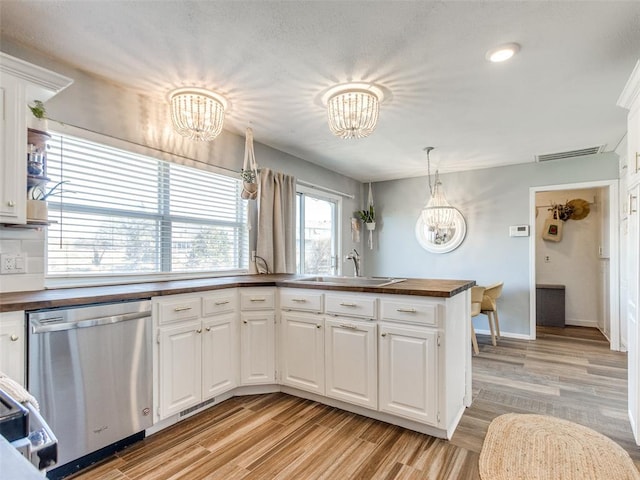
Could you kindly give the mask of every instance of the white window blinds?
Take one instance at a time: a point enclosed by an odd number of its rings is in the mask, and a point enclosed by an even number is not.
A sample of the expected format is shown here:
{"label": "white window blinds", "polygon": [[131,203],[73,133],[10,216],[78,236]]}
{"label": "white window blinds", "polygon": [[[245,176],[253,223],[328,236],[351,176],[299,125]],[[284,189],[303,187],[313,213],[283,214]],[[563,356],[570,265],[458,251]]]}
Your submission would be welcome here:
{"label": "white window blinds", "polygon": [[248,268],[248,239],[246,223],[246,204],[240,198],[241,180],[156,159],[72,137],[53,134],[47,157],[47,172],[51,186],[60,181],[66,182],[49,199],[49,220],[55,222],[48,229],[48,275],[82,275],[147,274],[167,272],[215,272]]}

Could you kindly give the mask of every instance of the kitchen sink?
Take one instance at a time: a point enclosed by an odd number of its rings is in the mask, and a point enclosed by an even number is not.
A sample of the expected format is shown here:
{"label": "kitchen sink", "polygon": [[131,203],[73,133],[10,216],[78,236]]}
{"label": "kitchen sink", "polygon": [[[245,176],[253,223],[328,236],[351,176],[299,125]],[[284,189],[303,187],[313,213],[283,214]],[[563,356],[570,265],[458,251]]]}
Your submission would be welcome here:
{"label": "kitchen sink", "polygon": [[375,287],[381,287],[405,281],[406,279],[387,277],[358,277],[336,276],[315,276],[294,280],[294,282],[303,284],[324,285],[350,286]]}

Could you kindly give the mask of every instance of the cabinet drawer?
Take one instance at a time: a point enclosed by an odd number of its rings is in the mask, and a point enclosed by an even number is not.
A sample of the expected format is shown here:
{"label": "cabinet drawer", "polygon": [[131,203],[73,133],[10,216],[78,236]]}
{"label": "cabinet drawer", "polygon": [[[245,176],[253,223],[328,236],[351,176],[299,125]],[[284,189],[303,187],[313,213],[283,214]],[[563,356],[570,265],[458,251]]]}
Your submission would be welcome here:
{"label": "cabinet drawer", "polygon": [[206,295],[202,296],[202,316],[208,316],[217,315],[225,313],[234,313],[237,309],[237,294],[235,289]]}
{"label": "cabinet drawer", "polygon": [[275,289],[268,288],[270,289],[248,289],[240,291],[240,300],[241,310],[247,311],[248,310],[258,310],[275,309]]}
{"label": "cabinet drawer", "polygon": [[193,297],[180,300],[161,301],[158,305],[159,323],[163,324],[190,319],[200,318],[200,297]]}
{"label": "cabinet drawer", "polygon": [[314,293],[296,289],[290,290],[281,290],[280,295],[280,307],[282,310],[305,311],[320,313],[323,311],[323,294],[319,293]]}
{"label": "cabinet drawer", "polygon": [[377,302],[375,297],[366,297],[361,295],[326,295],[325,303],[326,313],[341,316],[350,316],[375,319],[377,310],[376,307]]}
{"label": "cabinet drawer", "polygon": [[401,299],[380,299],[381,319],[386,320],[390,320],[424,325],[435,326],[439,326],[438,305],[439,304],[411,299],[407,300]]}

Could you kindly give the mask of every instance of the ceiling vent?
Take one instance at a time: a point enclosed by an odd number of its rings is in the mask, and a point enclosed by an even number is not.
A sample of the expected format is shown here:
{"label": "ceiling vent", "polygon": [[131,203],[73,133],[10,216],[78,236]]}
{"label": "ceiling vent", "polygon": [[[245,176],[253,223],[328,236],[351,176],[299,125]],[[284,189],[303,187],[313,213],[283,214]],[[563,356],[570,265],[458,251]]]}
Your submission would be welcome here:
{"label": "ceiling vent", "polygon": [[605,145],[598,145],[600,146],[589,147],[581,149],[547,154],[535,155],[535,162],[542,162],[565,159],[583,156],[592,155],[600,153],[604,150]]}

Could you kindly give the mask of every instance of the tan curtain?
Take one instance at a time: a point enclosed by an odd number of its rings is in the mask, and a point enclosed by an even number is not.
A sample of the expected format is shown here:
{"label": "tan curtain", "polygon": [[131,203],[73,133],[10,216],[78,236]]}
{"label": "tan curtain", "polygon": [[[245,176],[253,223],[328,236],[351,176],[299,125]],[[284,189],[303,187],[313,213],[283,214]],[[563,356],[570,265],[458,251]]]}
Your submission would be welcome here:
{"label": "tan curtain", "polygon": [[257,239],[256,250],[256,255],[265,261],[257,259],[257,269],[261,273],[274,273],[296,273],[295,248],[295,220],[296,198],[296,182],[294,177],[265,168],[260,170],[260,189],[258,199]]}

